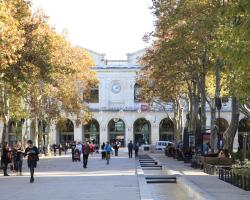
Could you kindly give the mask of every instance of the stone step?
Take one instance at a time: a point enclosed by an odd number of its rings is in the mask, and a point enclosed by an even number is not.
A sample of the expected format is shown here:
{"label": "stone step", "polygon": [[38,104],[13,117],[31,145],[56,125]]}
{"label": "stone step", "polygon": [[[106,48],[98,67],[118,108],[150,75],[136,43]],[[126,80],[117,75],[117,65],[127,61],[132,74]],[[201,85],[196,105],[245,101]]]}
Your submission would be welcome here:
{"label": "stone step", "polygon": [[143,170],[162,170],[162,166],[141,166]]}
{"label": "stone step", "polygon": [[155,165],[147,164],[145,165],[141,165],[141,167],[158,167],[162,168],[162,165]]}
{"label": "stone step", "polygon": [[158,162],[154,161],[143,161],[139,163],[142,164],[156,164],[157,166]]}
{"label": "stone step", "polygon": [[155,183],[176,183],[176,179],[149,179],[151,180],[146,180],[146,182],[150,184]]}
{"label": "stone step", "polygon": [[167,179],[172,179],[176,180],[177,179],[176,176],[168,175],[170,176],[160,176],[150,175],[152,176],[147,176],[144,178],[148,180],[152,180],[157,179],[155,180],[160,179],[166,180]]}
{"label": "stone step", "polygon": [[154,162],[156,161],[152,159],[142,159],[144,160],[139,160],[139,162],[151,162],[149,161]]}

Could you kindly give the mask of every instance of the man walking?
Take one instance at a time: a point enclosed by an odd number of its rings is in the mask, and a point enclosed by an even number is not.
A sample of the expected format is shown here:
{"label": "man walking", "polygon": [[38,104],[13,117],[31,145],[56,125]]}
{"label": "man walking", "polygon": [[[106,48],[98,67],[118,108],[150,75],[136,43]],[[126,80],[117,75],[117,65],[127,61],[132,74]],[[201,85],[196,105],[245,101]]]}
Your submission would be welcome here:
{"label": "man walking", "polygon": [[82,146],[83,161],[83,168],[87,168],[88,159],[90,151],[90,147],[88,143],[86,141]]}
{"label": "man walking", "polygon": [[24,155],[27,156],[28,154],[28,160],[27,158],[28,166],[30,169],[30,173],[31,177],[30,179],[30,183],[33,183],[34,181],[34,170],[37,166],[37,161],[39,161],[38,153],[39,155],[38,148],[35,146],[34,146],[32,141],[30,140],[28,140],[27,145],[28,143],[28,147],[25,150],[25,151]]}
{"label": "man walking", "polygon": [[134,148],[135,154],[135,158],[139,157],[138,156],[139,147],[139,143],[137,143],[139,142],[135,143]]}
{"label": "man walking", "polygon": [[129,158],[132,158],[133,146],[133,144],[131,140],[130,143],[128,145],[128,150]]}
{"label": "man walking", "polygon": [[107,165],[109,165],[110,158],[110,154],[114,151],[113,150],[109,142],[107,142],[105,148],[106,155]]}
{"label": "man walking", "polygon": [[113,148],[115,152],[115,156],[118,156],[119,145],[117,141],[114,146],[113,147]]}

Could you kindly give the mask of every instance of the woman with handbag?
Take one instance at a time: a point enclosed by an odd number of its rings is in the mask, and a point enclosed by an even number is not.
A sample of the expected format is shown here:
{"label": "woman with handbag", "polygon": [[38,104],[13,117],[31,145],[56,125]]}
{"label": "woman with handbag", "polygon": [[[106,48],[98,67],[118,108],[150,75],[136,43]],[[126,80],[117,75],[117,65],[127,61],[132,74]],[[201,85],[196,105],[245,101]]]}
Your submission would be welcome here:
{"label": "woman with handbag", "polygon": [[2,159],[3,166],[4,176],[9,176],[9,174],[7,172],[8,164],[12,162],[12,153],[10,148],[9,147],[7,142],[6,142],[3,147],[3,154],[1,159]]}
{"label": "woman with handbag", "polygon": [[28,166],[30,169],[30,173],[31,177],[30,179],[30,183],[33,183],[34,181],[34,170],[37,166],[37,161],[39,161],[39,157],[38,156],[39,152],[37,147],[32,144],[34,143],[30,140],[28,140],[27,145],[28,143],[28,147],[25,150],[24,156],[26,156],[28,155],[27,163],[28,161]]}
{"label": "woman with handbag", "polygon": [[22,141],[18,141],[15,148],[15,152],[16,156],[15,157],[16,165],[17,177],[18,175],[22,176],[22,166],[23,162],[24,150],[23,146],[21,142]]}

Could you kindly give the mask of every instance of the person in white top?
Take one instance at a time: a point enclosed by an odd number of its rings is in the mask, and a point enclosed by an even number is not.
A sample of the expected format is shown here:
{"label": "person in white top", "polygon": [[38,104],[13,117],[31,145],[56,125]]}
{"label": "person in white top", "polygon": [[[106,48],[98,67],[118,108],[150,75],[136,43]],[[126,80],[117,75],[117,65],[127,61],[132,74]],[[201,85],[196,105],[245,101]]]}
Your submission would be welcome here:
{"label": "person in white top", "polygon": [[81,142],[78,142],[75,149],[78,149],[81,155],[82,151],[82,146]]}

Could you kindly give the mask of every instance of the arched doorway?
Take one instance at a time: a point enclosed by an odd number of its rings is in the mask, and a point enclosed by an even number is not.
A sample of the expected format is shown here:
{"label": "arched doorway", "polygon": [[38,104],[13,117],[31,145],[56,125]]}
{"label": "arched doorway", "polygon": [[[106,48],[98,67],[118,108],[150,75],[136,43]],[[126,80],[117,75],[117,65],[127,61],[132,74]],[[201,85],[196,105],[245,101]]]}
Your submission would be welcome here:
{"label": "arched doorway", "polygon": [[57,126],[57,130],[58,136],[59,141],[58,142],[63,145],[68,144],[70,144],[74,142],[74,125],[72,121],[68,119],[62,119],[58,121]]}
{"label": "arched doorway", "polygon": [[169,118],[163,118],[165,119],[161,120],[159,128],[159,140],[162,141],[174,141],[174,125],[171,119]]}
{"label": "arched doorway", "polygon": [[96,144],[99,144],[100,142],[100,127],[98,121],[95,119],[93,119],[90,121],[85,125],[84,126],[84,137],[82,137],[86,140],[84,141],[90,141]]}
{"label": "arched doorway", "polygon": [[121,119],[113,119],[109,121],[108,126],[108,138],[111,144],[112,143],[119,142],[122,147],[126,146],[125,145],[125,124],[123,120]]}
{"label": "arched doorway", "polygon": [[242,149],[243,147],[243,135],[241,134],[245,133],[248,133],[248,135],[246,139],[247,149],[250,149],[250,119],[244,118],[239,121],[238,132],[238,136],[239,148]]}
{"label": "arched doorway", "polygon": [[134,123],[134,142],[139,142],[140,146],[142,144],[150,144],[151,140],[150,138],[151,136],[151,126],[149,121],[143,118],[139,118],[141,119],[137,119]]}

